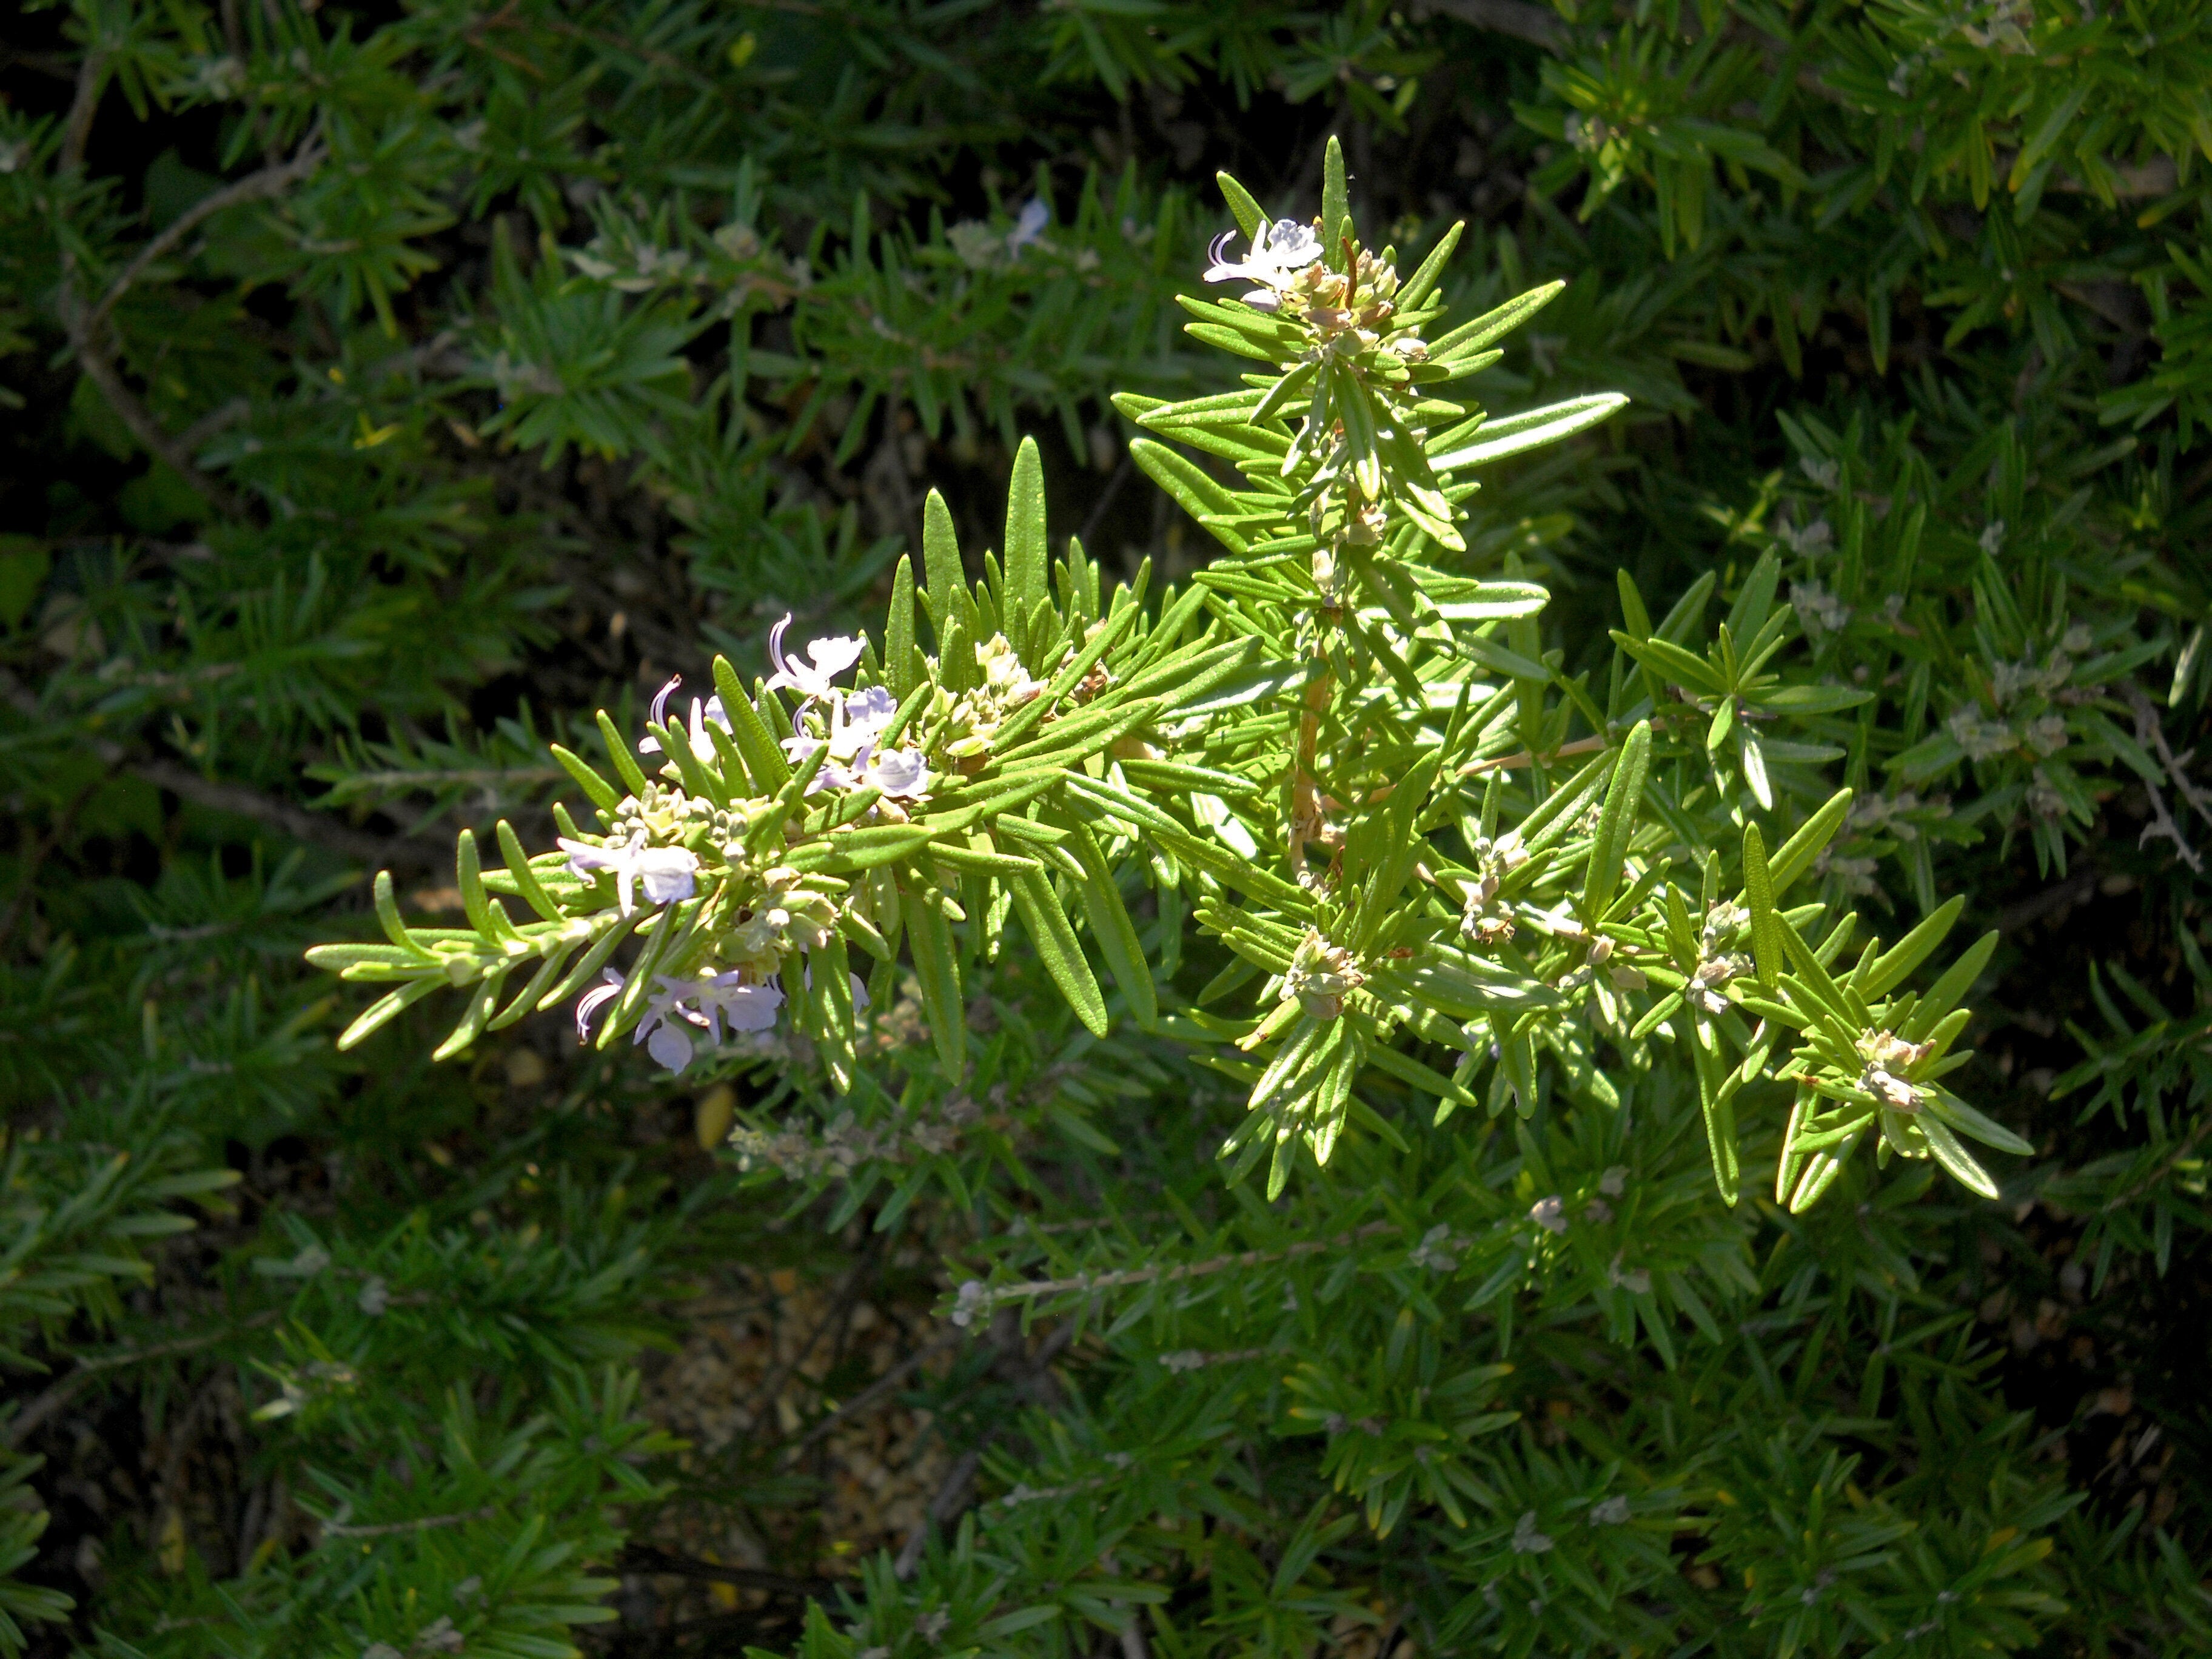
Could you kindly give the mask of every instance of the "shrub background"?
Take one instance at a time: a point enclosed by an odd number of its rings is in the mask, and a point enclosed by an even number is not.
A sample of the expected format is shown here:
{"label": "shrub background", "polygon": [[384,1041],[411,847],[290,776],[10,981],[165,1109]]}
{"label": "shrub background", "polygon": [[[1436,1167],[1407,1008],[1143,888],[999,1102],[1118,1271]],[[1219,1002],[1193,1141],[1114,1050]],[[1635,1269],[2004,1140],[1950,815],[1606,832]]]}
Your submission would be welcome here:
{"label": "shrub background", "polygon": [[[2189,769],[2206,724],[2206,163],[2212,63],[2197,5],[1656,7],[1109,5],[84,7],[19,12],[0,77],[0,382],[8,404],[0,588],[8,1275],[0,1284],[9,1396],[0,1645],[126,1654],[871,1651],[1674,1650],[2196,1652],[2212,1637],[2207,1555],[2204,854],[2212,793]],[[1784,549],[1804,673],[1874,685],[1842,768],[1862,804],[1824,876],[1886,925],[1956,891],[2005,941],[1981,990],[1972,1097],[2038,1143],[1991,1206],[1891,1171],[1807,1220],[1721,1210],[1660,1081],[1633,1149],[1639,1178],[1678,1182],[1687,1302],[1667,1334],[1611,1333],[1591,1312],[1602,1262],[1461,1311],[1452,1264],[1378,1237],[1218,1274],[1214,1297],[942,1326],[953,1284],[1000,1263],[1042,1279],[1338,1237],[1357,1163],[1261,1217],[1208,1164],[1237,1103],[1179,1050],[1125,1033],[1087,1048],[1012,951],[974,1013],[983,1051],[949,1148],[918,1142],[896,1104],[826,1099],[798,1055],[705,1089],[577,1052],[552,1016],[432,1068],[428,1023],[337,1056],[341,1011],[298,957],[388,864],[426,911],[447,902],[449,830],[542,814],[561,782],[542,742],[723,650],[754,668],[778,615],[826,632],[871,617],[933,483],[975,549],[992,542],[1017,435],[1044,443],[1053,522],[1115,568],[1203,560],[1202,537],[1131,469],[1109,390],[1178,396],[1227,382],[1177,331],[1227,166],[1276,209],[1311,213],[1327,134],[1343,137],[1365,235],[1419,252],[1455,216],[1474,222],[1452,277],[1461,313],[1554,275],[1573,285],[1474,386],[1494,410],[1607,388],[1636,399],[1615,426],[1487,484],[1469,525],[1469,570],[1524,569],[1554,589],[1542,645],[1601,666],[1620,567],[1657,604]],[[1424,1498],[1379,1536],[1334,1488],[1335,1439],[1296,1434],[1415,1386],[1372,1369],[1484,1364],[1510,1350],[1485,1480],[1463,1528]],[[830,1366],[712,1459],[681,1450],[640,1411],[635,1376],[732,1292],[805,1300]],[[942,1535],[861,1571],[823,1523],[827,1418],[917,1353],[889,1389],[931,1411]],[[1596,1127],[1562,1110],[1524,1143],[1460,1120],[1422,1143],[1433,1185],[1392,1195],[1413,1238],[1453,1217],[1451,1186],[1613,1164]],[[1285,1295],[1340,1308],[1263,1366],[1207,1338]],[[890,1012],[883,1066],[942,1107]],[[1636,1498],[1617,1533],[1579,1519],[1610,1481]],[[708,1534],[758,1545],[743,1564],[684,1553]],[[899,1340],[859,1341],[861,1304]]]}

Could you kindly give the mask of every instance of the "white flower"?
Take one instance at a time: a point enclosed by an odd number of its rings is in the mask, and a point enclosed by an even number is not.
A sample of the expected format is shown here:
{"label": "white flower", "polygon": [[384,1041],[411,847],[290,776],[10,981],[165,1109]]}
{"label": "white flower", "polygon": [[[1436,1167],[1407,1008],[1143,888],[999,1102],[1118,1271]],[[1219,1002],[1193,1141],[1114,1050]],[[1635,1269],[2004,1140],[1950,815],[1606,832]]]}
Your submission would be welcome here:
{"label": "white flower", "polygon": [[1552,1550],[1555,1545],[1552,1537],[1538,1530],[1535,1511],[1525,1511],[1516,1522],[1511,1541],[1511,1547],[1516,1553],[1541,1553]]}
{"label": "white flower", "polygon": [[803,663],[795,654],[787,655],[783,649],[783,637],[793,618],[788,613],[772,628],[769,642],[769,655],[777,670],[766,683],[770,689],[787,688],[799,691],[805,700],[830,696],[834,690],[832,681],[859,661],[864,650],[864,640],[856,636],[834,636],[811,641],[806,650],[811,663]]}
{"label": "white flower", "polygon": [[[721,727],[726,732],[734,730],[719,694],[704,700],[692,699],[688,720],[690,742],[695,756],[703,763],[712,763],[718,758],[713,743],[707,734],[705,726],[710,722]],[[682,685],[682,677],[677,674],[658,690],[650,707],[649,720],[653,725],[665,722],[666,706],[672,692]],[[662,748],[658,739],[648,735],[637,744],[640,754],[660,753]]]}
{"label": "white flower", "polygon": [[1624,1524],[1631,1518],[1631,1505],[1626,1496],[1616,1495],[1594,1504],[1589,1512],[1588,1523],[1592,1526]]}
{"label": "white flower", "polygon": [[967,1328],[990,1305],[991,1300],[988,1289],[981,1280],[965,1280],[959,1287],[950,1317],[956,1327]]}
{"label": "white flower", "polygon": [[1555,1234],[1564,1234],[1568,1229],[1568,1221],[1564,1212],[1564,1199],[1554,1194],[1539,1200],[1528,1210],[1529,1217],[1540,1227]]}
{"label": "white flower", "polygon": [[825,788],[849,789],[866,785],[894,798],[917,798],[927,792],[932,775],[922,751],[910,747],[880,756],[874,754],[876,742],[896,714],[896,702],[886,689],[874,686],[848,696],[832,693],[827,738],[800,732],[781,744],[795,766],[805,764],[826,742],[829,750],[808,789],[809,795]]}
{"label": "white flower", "polygon": [[1243,280],[1262,285],[1256,290],[1240,296],[1244,303],[1261,309],[1274,309],[1280,304],[1280,292],[1288,288],[1293,278],[1323,257],[1319,237],[1310,227],[1286,218],[1270,226],[1264,222],[1253,234],[1250,249],[1243,261],[1231,261],[1224,257],[1236,232],[1224,232],[1210,245],[1209,264],[1201,279],[1208,283]]}
{"label": "white flower", "polygon": [[695,890],[698,860],[689,850],[679,848],[663,848],[639,845],[596,846],[563,837],[557,840],[558,847],[568,854],[570,873],[586,880],[597,871],[611,871],[616,876],[622,913],[626,916],[634,911],[633,885],[641,883],[647,904],[659,905],[691,897]]}
{"label": "white flower", "polygon": [[1006,236],[1006,245],[1010,254],[1018,254],[1023,247],[1041,241],[1050,215],[1049,204],[1041,197],[1033,198],[1022,208],[1014,228]]}
{"label": "white flower", "polygon": [[872,742],[888,726],[896,712],[897,702],[887,689],[877,685],[843,698],[838,718],[842,728],[857,740]]}
{"label": "white flower", "polygon": [[[677,998],[671,988],[682,988],[686,983],[656,975],[660,988],[647,995],[645,1012],[634,1033],[633,1044],[643,1043],[654,1060],[670,1071],[681,1073],[694,1057],[691,1038],[677,1023],[686,1019],[696,1023],[699,1018],[677,1006]],[[589,1023],[600,1007],[621,994],[626,984],[625,977],[612,969],[603,969],[603,983],[580,997],[574,1011],[579,1042],[589,1042]]]}

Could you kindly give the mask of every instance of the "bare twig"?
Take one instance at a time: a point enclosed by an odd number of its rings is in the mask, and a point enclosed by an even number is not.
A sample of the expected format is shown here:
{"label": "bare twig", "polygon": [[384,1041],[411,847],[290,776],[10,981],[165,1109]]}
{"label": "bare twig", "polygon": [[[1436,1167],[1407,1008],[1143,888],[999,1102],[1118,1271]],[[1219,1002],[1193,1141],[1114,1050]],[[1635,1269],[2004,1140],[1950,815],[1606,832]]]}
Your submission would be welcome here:
{"label": "bare twig", "polygon": [[72,105],[66,121],[64,139],[58,158],[59,170],[66,175],[81,170],[91,127],[106,76],[108,57],[105,49],[95,46],[88,52],[78,70]]}
{"label": "bare twig", "polygon": [[968,1334],[959,1328],[949,1326],[867,1387],[816,1423],[786,1451],[788,1459],[829,1435],[842,1424],[874,1408],[895,1392],[915,1371],[933,1358],[963,1340]]}
{"label": "bare twig", "polygon": [[222,1330],[80,1360],[73,1370],[46,1389],[5,1426],[6,1444],[15,1447],[62,1408],[98,1373],[124,1365],[201,1350],[274,1322],[283,1316],[283,1310],[267,1310]]}
{"label": "bare twig", "polygon": [[38,838],[25,858],[15,891],[0,918],[0,948],[3,948],[14,933],[35,890],[37,877],[46,859],[66,840],[85,804],[106,780],[105,773],[87,784],[70,799],[47,834]]}
{"label": "bare twig", "polygon": [[385,1536],[442,1528],[491,1518],[500,1512],[495,1504],[471,1511],[421,1517],[413,1520],[357,1527],[333,1522],[322,1522],[319,1528],[325,1536],[358,1538]]}
{"label": "bare twig", "polygon": [[[167,465],[220,512],[234,515],[240,509],[240,501],[228,489],[202,472],[185,449],[167,433],[125,385],[114,364],[98,344],[96,330],[77,290],[77,263],[73,247],[64,244],[57,306],[82,368],[130,431],[149,452]],[[97,46],[88,53],[81,69],[58,160],[60,172],[67,177],[82,172],[86,146],[106,77],[107,55]]]}
{"label": "bare twig", "polygon": [[[895,1574],[901,1581],[910,1577],[919,1565],[931,1530],[945,1524],[966,1506],[981,1456],[981,1446],[962,1452],[927,1505],[924,1516],[917,1521],[904,1540],[894,1565]],[[985,1444],[998,1432],[994,1430],[986,1437]]]}
{"label": "bare twig", "polygon": [[[2191,786],[2166,743],[2155,711],[2139,687],[2128,688],[2134,713],[2138,743],[2150,744],[2157,750],[2163,772],[2182,799],[2212,822],[2212,805]],[[2181,860],[2193,873],[2202,875],[2204,868],[2201,856],[2186,841],[2155,785],[2146,778],[2143,781],[2153,818],[2138,838],[2139,848],[2155,839],[2165,839],[2173,843]]]}
{"label": "bare twig", "polygon": [[1414,8],[1416,15],[1441,13],[1482,31],[1501,33],[1539,46],[1556,56],[1564,52],[1568,39],[1567,27],[1555,13],[1525,0],[1425,0]]}
{"label": "bare twig", "polygon": [[2101,873],[2094,867],[2083,869],[2076,873],[2001,910],[1996,921],[1998,933],[2007,934],[2014,933],[2090,896],[2097,889]]}
{"label": "bare twig", "polygon": [[[362,862],[414,869],[440,868],[450,855],[443,848],[410,837],[384,838],[356,830],[325,816],[249,788],[207,778],[181,763],[163,758],[132,760],[121,744],[98,737],[85,739],[97,759],[200,805],[252,819],[279,830],[301,842],[331,849]],[[38,696],[5,669],[0,669],[0,696],[21,714],[33,720],[49,718]]]}
{"label": "bare twig", "polygon": [[1092,1291],[1146,1283],[1174,1283],[1232,1269],[1273,1263],[1322,1252],[1395,1231],[1397,1224],[1381,1220],[1327,1239],[1305,1240],[1275,1250],[1254,1250],[1188,1263],[1163,1265],[992,1286],[974,1280],[962,1286],[953,1316],[956,1322],[968,1323],[984,1310],[1010,1302],[1075,1291]]}
{"label": "bare twig", "polygon": [[[993,1425],[975,1445],[962,1453],[903,1542],[894,1565],[895,1574],[902,1580],[910,1577],[919,1565],[931,1530],[946,1526],[967,1507],[981,1454],[1007,1427],[1003,1420]],[[1053,1332],[1021,1368],[1017,1385],[1024,1393],[1034,1393],[1048,1382],[1049,1366],[1073,1340],[1077,1326],[1071,1321]],[[1000,1360],[1019,1350],[1019,1332],[1012,1331],[997,1343]]]}
{"label": "bare twig", "polygon": [[289,161],[264,168],[201,199],[146,245],[120,272],[83,319],[82,328],[87,337],[94,333],[144,270],[183,242],[203,222],[235,204],[274,196],[308,176],[324,161],[325,153],[312,133]]}
{"label": "bare twig", "polygon": [[167,431],[124,383],[118,368],[92,338],[74,325],[75,299],[65,285],[63,295],[64,318],[71,319],[71,337],[81,367],[131,434],[153,455],[167,465],[218,512],[234,517],[243,511],[241,500],[234,492],[202,471],[180,443]]}
{"label": "bare twig", "polygon": [[2212,824],[2212,796],[2198,787],[2188,777],[2185,768],[2195,754],[2193,749],[2177,757],[2171,749],[2153,703],[2139,686],[2130,685],[2128,689],[2137,722],[2139,740],[2146,740],[2153,746],[2178,795],[2209,824]]}
{"label": "bare twig", "polygon": [[647,1545],[632,1544],[623,1550],[615,1564],[619,1571],[683,1577],[787,1596],[807,1598],[825,1596],[832,1587],[828,1581],[818,1578],[802,1578],[764,1570],[726,1565],[676,1554]]}

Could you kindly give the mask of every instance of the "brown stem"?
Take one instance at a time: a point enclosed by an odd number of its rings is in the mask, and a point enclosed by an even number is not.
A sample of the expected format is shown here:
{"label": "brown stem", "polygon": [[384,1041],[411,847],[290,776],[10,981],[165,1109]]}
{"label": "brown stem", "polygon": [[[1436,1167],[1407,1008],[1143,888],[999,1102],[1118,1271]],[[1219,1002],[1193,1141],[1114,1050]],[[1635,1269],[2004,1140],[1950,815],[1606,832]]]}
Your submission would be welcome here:
{"label": "brown stem", "polygon": [[79,70],[72,104],[66,122],[63,143],[58,159],[59,171],[66,174],[80,171],[106,73],[107,55],[105,50],[96,47],[88,52]]}
{"label": "brown stem", "polygon": [[84,805],[106,780],[105,774],[82,787],[67,805],[48,834],[40,838],[27,854],[15,890],[4,913],[0,915],[0,948],[3,948],[13,934],[35,890],[36,878],[46,859],[65,841]]}
{"label": "brown stem", "polygon": [[[103,738],[79,738],[102,764],[127,772],[201,806],[240,816],[275,828],[302,842],[324,847],[364,863],[418,870],[440,868],[450,856],[445,848],[412,837],[382,838],[354,830],[325,816],[249,788],[210,779],[179,763],[164,758],[131,760],[124,746]],[[34,722],[52,718],[36,695],[5,670],[0,668],[0,698]]]}
{"label": "brown stem", "polygon": [[268,1310],[225,1329],[80,1361],[73,1370],[46,1389],[6,1425],[5,1438],[9,1447],[18,1445],[32,1432],[65,1406],[97,1373],[123,1365],[198,1351],[220,1343],[250,1330],[275,1322],[283,1316],[283,1310]]}
{"label": "brown stem", "polygon": [[[174,471],[218,513],[234,517],[242,512],[241,501],[234,492],[204,472],[180,444],[174,440],[125,385],[116,368],[93,340],[72,323],[70,332],[80,365],[136,439],[152,454]],[[65,286],[63,295],[64,315],[76,310],[75,295]]]}
{"label": "brown stem", "polygon": [[89,338],[144,270],[182,243],[203,222],[234,205],[276,195],[311,174],[325,156],[312,133],[290,161],[264,168],[203,198],[139,251],[83,319],[81,332]]}
{"label": "brown stem", "polygon": [[915,1351],[876,1381],[811,1426],[786,1453],[787,1460],[829,1435],[839,1425],[870,1410],[893,1394],[900,1385],[930,1358],[959,1343],[968,1334],[957,1327],[947,1327],[929,1342]]}

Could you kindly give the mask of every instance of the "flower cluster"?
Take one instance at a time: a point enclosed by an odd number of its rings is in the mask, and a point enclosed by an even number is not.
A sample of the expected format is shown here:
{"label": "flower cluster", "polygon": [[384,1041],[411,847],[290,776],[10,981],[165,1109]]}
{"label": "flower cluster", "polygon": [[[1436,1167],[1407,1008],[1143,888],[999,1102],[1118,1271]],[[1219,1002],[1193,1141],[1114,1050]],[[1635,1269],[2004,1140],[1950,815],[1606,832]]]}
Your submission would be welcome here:
{"label": "flower cluster", "polygon": [[[1255,283],[1239,298],[1244,305],[1279,318],[1288,326],[1278,346],[1295,387],[1311,383],[1313,399],[1281,464],[1285,478],[1311,460],[1319,462],[1300,497],[1322,548],[1315,554],[1316,581],[1328,590],[1336,580],[1332,544],[1378,544],[1389,526],[1388,502],[1395,499],[1408,507],[1416,522],[1447,545],[1459,545],[1449,506],[1419,459],[1419,447],[1402,447],[1397,467],[1383,467],[1378,442],[1386,436],[1394,442],[1421,423],[1411,410],[1396,404],[1426,369],[1430,352],[1417,327],[1395,327],[1400,282],[1391,260],[1346,240],[1346,268],[1334,269],[1319,227],[1284,220],[1256,226],[1244,258],[1228,258],[1232,232],[1213,242],[1204,281]],[[1362,393],[1332,380],[1346,374],[1380,406],[1356,415],[1344,404]]]}
{"label": "flower cluster", "polygon": [[890,799],[915,799],[927,793],[932,774],[921,750],[909,746],[882,752],[884,736],[896,714],[896,702],[880,686],[848,695],[833,680],[859,661],[866,647],[858,637],[839,636],[810,641],[806,661],[784,651],[783,638],[791,619],[787,614],[772,630],[769,650],[777,672],[767,681],[769,688],[798,692],[800,702],[793,718],[793,734],[781,744],[793,764],[804,764],[826,746],[828,751],[807,790],[874,788]]}
{"label": "flower cluster", "polygon": [[1887,1109],[1910,1114],[1921,1110],[1927,1091],[1901,1074],[1929,1057],[1934,1047],[1929,1042],[1912,1043],[1903,1041],[1887,1030],[1863,1033],[1856,1046],[1864,1065],[1858,1086]]}
{"label": "flower cluster", "polygon": [[935,690],[929,718],[932,729],[943,728],[942,752],[956,763],[976,766],[988,760],[999,727],[1047,688],[1028,673],[1012,644],[1000,634],[975,646],[975,664],[982,677],[980,684],[957,695],[939,686]]}
{"label": "flower cluster", "polygon": [[[587,884],[611,874],[621,914],[692,900],[712,878],[714,924],[698,930],[707,942],[681,973],[655,973],[633,1036],[659,1065],[681,1073],[700,1053],[773,1030],[787,998],[780,981],[787,960],[823,950],[839,927],[838,894],[786,864],[763,861],[751,839],[766,801],[742,801],[721,807],[681,787],[682,768],[671,757],[662,774],[609,809],[604,838],[561,837],[569,874]],[[793,734],[781,746],[796,765],[820,759],[806,793],[870,788],[888,801],[917,799],[928,791],[933,773],[921,749],[884,744],[896,705],[880,686],[849,692],[835,683],[862,658],[864,641],[848,636],[813,640],[803,655],[784,649],[788,615],[771,631],[772,688],[798,694]],[[649,724],[688,746],[702,766],[719,763],[714,727],[726,738],[734,729],[720,696],[692,700],[683,727],[672,729],[666,716],[680,676],[663,685],[651,705]],[[579,1040],[588,1040],[593,1017],[624,994],[629,981],[611,969],[575,1005]],[[648,734],[636,746],[641,756],[665,753],[660,738]],[[866,1007],[866,993],[854,975],[851,996],[855,1011]]]}
{"label": "flower cluster", "polygon": [[1478,945],[1500,945],[1511,939],[1516,927],[1510,904],[1499,896],[1504,879],[1528,861],[1529,856],[1516,830],[1496,837],[1477,836],[1470,849],[1478,874],[1475,881],[1466,888],[1462,933]]}
{"label": "flower cluster", "polygon": [[1728,1012],[1730,1006],[1723,994],[1727,983],[1752,971],[1749,958],[1729,949],[1749,918],[1746,910],[1731,902],[1723,901],[1714,905],[1709,912],[1699,938],[1699,960],[1684,992],[1685,999],[1702,1012],[1715,1018]]}

